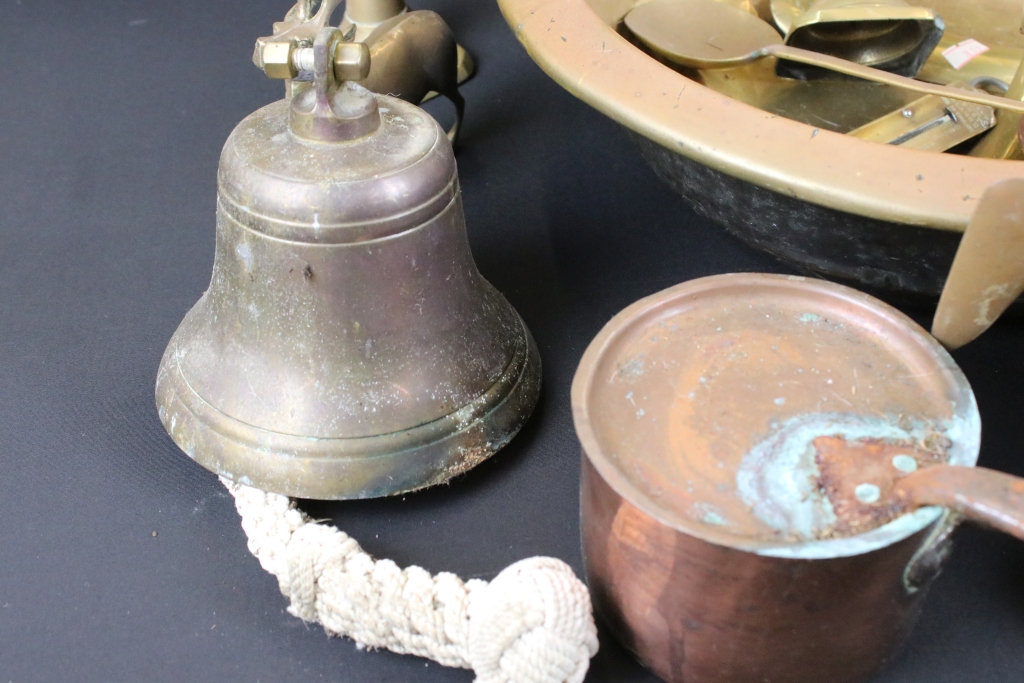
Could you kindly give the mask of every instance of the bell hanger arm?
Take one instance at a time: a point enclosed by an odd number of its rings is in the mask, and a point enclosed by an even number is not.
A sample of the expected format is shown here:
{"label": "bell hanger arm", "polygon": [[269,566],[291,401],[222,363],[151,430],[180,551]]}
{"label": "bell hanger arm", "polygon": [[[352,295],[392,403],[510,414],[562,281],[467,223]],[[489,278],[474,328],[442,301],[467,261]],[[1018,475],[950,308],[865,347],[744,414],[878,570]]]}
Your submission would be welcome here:
{"label": "bell hanger arm", "polygon": [[[268,43],[265,53],[265,62],[264,71],[268,77],[278,79],[294,79],[304,74],[312,75],[315,66],[314,47],[301,46],[294,41]],[[366,79],[370,72],[371,58],[369,49],[366,44],[338,41],[333,43],[330,60],[333,65],[333,73],[335,82],[352,81],[360,81]]]}
{"label": "bell hanger arm", "polygon": [[[391,94],[417,105],[439,93],[452,102],[456,110],[456,120],[447,133],[449,140],[455,145],[464,115],[464,101],[458,89],[459,81],[469,76],[472,60],[458,45],[451,30],[440,16],[430,11],[409,12],[403,0],[347,0],[346,17],[337,29],[339,36],[333,49],[334,77],[336,81],[365,81],[361,84],[373,92]],[[290,99],[307,89],[314,80],[314,60],[312,46],[319,32],[332,27],[329,20],[342,0],[324,0],[317,6],[314,0],[300,0],[286,15],[285,20],[274,25],[274,35],[257,39],[253,60],[270,78],[285,80],[285,98]],[[350,14],[358,12],[361,19],[383,19],[370,34],[362,36],[353,28],[345,29]],[[371,73],[370,61],[377,65]]]}
{"label": "bell hanger arm", "polygon": [[318,32],[329,24],[331,17],[343,0],[299,0],[286,14],[284,20],[273,25],[273,35],[257,38],[252,61],[271,78],[280,79],[291,79],[299,75],[299,71],[293,71],[292,55],[295,50],[303,48],[311,48]]}

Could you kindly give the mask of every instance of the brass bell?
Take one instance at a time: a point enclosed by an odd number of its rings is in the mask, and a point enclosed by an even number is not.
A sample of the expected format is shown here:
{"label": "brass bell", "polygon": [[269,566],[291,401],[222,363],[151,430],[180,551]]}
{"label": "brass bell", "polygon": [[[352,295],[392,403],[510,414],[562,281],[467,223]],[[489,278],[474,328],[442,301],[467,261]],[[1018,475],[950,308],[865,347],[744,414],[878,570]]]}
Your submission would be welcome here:
{"label": "brass bell", "polygon": [[219,172],[216,253],[210,286],[171,338],[159,369],[155,395],[161,419],[174,441],[201,465],[235,481],[292,496],[325,499],[374,497],[406,492],[442,482],[473,467],[505,445],[525,422],[539,397],[540,361],[534,341],[515,309],[480,275],[469,250],[454,156],[444,130],[424,111],[396,98],[374,94],[354,83],[370,71],[366,45],[343,42],[340,30],[328,27],[318,30],[312,47],[294,57],[313,67],[313,87],[256,111],[234,128],[223,149]]}

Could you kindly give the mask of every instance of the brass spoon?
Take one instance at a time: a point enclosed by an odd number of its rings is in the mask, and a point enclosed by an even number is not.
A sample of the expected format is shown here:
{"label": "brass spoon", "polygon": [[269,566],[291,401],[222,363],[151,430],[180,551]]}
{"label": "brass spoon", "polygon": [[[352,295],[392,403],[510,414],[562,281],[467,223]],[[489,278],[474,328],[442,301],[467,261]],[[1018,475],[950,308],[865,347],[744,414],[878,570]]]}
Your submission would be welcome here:
{"label": "brass spoon", "polygon": [[820,67],[851,76],[910,90],[1024,113],[1024,103],[984,93],[926,83],[826,55],[781,44],[781,37],[772,26],[755,16],[714,0],[654,0],[636,7],[627,14],[624,21],[628,29],[651,50],[671,62],[700,69],[720,69],[741,66],[766,57],[774,57]]}
{"label": "brass spoon", "polygon": [[986,190],[972,216],[962,238],[933,319],[932,334],[948,348],[955,349],[968,343],[984,332],[1017,297],[1024,289],[1024,178],[1011,178],[994,184]]}
{"label": "brass spoon", "polygon": [[788,34],[794,21],[807,11],[814,2],[811,0],[770,0],[770,10],[773,20],[780,31],[784,34]]}

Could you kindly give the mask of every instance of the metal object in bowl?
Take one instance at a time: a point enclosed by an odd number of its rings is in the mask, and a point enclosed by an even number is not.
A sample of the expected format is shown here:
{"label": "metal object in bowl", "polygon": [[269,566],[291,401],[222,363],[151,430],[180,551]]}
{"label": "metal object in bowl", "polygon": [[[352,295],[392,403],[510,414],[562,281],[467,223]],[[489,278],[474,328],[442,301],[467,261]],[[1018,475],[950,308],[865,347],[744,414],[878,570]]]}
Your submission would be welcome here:
{"label": "metal object in bowl", "polygon": [[[840,57],[848,60],[911,77],[917,74],[940,40],[944,31],[944,23],[934,10],[924,7],[913,7],[900,0],[818,0],[804,13],[796,18],[787,31],[786,44]],[[780,75],[805,79],[817,75],[814,70],[780,60],[778,67]]]}
{"label": "metal object in bowl", "polygon": [[[816,274],[886,290],[937,299],[964,227],[984,189],[1000,180],[1024,175],[1024,163],[943,154],[872,144],[831,131],[825,122],[818,126],[786,119],[727,97],[651,58],[616,32],[622,17],[637,4],[634,0],[498,0],[506,19],[536,62],[563,87],[637,134],[642,153],[660,176],[699,211],[745,241]],[[948,0],[927,3],[946,21],[947,33],[937,50],[966,31],[992,49],[956,73],[958,78],[973,79],[975,62],[997,69],[989,74],[1010,82],[1024,52],[1019,34],[1020,6],[1009,0],[993,0],[962,7]],[[918,76],[931,81],[950,75],[952,67],[929,60]],[[852,127],[890,111],[900,103],[885,102],[883,110]]]}

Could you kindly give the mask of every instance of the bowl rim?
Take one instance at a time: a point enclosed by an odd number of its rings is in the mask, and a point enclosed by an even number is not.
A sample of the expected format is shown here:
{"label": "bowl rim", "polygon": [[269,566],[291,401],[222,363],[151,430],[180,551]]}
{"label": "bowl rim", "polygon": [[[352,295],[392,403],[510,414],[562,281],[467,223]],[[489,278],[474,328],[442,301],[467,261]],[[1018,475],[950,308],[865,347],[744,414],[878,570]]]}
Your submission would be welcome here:
{"label": "bowl rim", "polygon": [[502,13],[534,61],[562,87],[617,122],[672,151],[731,176],[801,200],[876,219],[962,232],[980,197],[991,184],[1007,178],[1024,176],[1024,161],[998,160],[929,152],[876,144],[773,115],[707,88],[655,60],[620,36],[585,0],[497,0]]}

